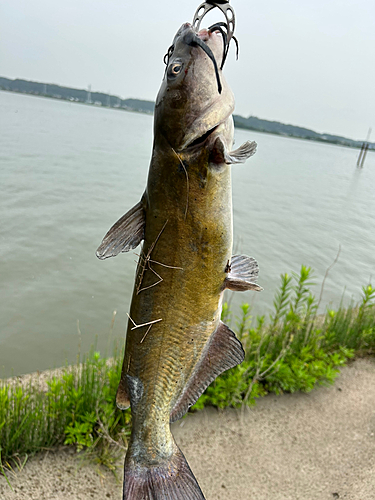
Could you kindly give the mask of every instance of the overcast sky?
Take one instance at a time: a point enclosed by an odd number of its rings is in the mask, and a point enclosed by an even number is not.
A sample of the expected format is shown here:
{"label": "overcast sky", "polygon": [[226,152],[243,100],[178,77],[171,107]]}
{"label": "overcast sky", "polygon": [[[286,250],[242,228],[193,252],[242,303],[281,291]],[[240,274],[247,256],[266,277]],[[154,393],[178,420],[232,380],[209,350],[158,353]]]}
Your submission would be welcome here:
{"label": "overcast sky", "polygon": [[[236,62],[233,47],[224,72],[236,96],[236,113],[289,123],[356,139],[365,138],[368,128],[375,125],[375,0],[230,0],[237,14],[237,35],[240,45],[240,59]],[[92,89],[116,94],[124,98],[133,97],[154,100],[164,72],[163,56],[182,22],[191,21],[199,2],[188,0],[140,0],[133,2],[125,0],[0,0],[0,76],[33,80],[80,88],[92,85]],[[215,20],[223,20],[218,10]],[[375,141],[375,129],[370,139]]]}

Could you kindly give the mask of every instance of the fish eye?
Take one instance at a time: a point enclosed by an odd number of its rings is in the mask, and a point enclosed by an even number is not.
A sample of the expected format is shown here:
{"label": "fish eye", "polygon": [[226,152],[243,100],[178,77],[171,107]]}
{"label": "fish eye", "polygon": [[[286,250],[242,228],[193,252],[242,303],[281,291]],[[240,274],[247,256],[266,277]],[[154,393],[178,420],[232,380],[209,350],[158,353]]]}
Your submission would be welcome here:
{"label": "fish eye", "polygon": [[173,64],[171,69],[172,73],[177,75],[178,74],[179,74],[182,68],[182,65],[180,64]]}
{"label": "fish eye", "polygon": [[170,70],[170,75],[172,76],[176,76],[181,72],[182,68],[182,64],[180,63],[175,63],[171,65]]}

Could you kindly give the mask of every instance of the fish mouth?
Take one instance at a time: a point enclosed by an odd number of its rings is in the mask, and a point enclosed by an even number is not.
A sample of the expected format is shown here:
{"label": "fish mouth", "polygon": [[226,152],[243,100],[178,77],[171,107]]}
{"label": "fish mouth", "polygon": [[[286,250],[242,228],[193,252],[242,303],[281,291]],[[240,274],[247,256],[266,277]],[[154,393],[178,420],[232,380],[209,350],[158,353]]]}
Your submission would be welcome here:
{"label": "fish mouth", "polygon": [[214,37],[220,36],[223,41],[222,61],[219,69],[222,70],[228,49],[227,37],[224,31],[220,25],[226,23],[217,23],[208,29],[203,29],[198,32],[194,29],[190,23],[186,23],[181,26],[172,43],[164,57],[164,62],[168,68],[169,61],[175,50],[175,45],[180,38],[186,45],[193,47],[200,47],[206,54],[213,64],[218,88],[218,93],[221,94],[222,90],[218,64],[214,54],[207,42]]}

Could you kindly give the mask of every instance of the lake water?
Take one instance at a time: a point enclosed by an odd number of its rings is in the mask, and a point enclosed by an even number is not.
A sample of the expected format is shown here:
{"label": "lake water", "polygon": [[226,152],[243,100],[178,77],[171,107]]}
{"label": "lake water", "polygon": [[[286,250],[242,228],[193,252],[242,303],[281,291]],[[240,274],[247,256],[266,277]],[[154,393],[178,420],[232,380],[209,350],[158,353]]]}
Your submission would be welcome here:
{"label": "lake water", "polygon": [[[4,92],[0,92],[0,232],[0,377],[60,366],[66,361],[74,361],[80,345],[85,353],[95,341],[103,353],[107,347],[113,312],[117,311],[112,337],[123,339],[137,258],[132,252],[104,261],[96,259],[95,251],[105,233],[114,222],[139,200],[145,186],[152,144],[152,116]],[[331,264],[341,246],[339,261],[331,271],[325,285],[322,307],[330,303],[337,305],[344,293],[344,301],[359,300],[362,285],[368,284],[375,270],[375,154],[369,152],[363,170],[356,169],[357,150],[241,130],[236,130],[236,144],[249,139],[258,142],[258,152],[245,165],[232,166],[235,250],[254,256],[259,261],[260,271],[259,283],[265,288],[262,293],[236,293],[232,303],[234,307],[244,301],[252,302],[255,315],[269,312],[280,273],[297,271],[303,263],[315,269],[317,296],[327,267]]]}

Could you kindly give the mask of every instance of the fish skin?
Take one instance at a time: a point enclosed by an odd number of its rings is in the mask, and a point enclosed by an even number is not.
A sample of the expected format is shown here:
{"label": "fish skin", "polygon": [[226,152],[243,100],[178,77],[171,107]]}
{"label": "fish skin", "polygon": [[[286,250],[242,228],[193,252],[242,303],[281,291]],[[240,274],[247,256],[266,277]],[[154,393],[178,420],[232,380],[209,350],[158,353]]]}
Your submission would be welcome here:
{"label": "fish skin", "polygon": [[[205,499],[186,461],[174,441],[170,428],[170,416],[187,393],[188,400],[179,409],[183,414],[217,374],[243,361],[242,345],[220,320],[223,293],[228,280],[232,248],[232,201],[230,163],[235,162],[235,152],[229,153],[233,143],[233,120],[234,98],[220,71],[222,91],[219,95],[213,65],[201,48],[185,45],[184,38],[193,29],[186,23],[178,31],[174,40],[175,49],[171,58],[156,101],[154,123],[154,143],[146,189],[140,203],[138,225],[144,218],[143,245],[137,268],[128,324],[123,368],[117,398],[119,408],[132,407],[132,433],[125,461],[124,499]],[[221,60],[223,46],[221,37],[215,33],[209,35],[205,29],[198,34],[211,49],[217,61]],[[182,63],[183,69],[178,77],[169,77],[170,67]],[[106,250],[109,244],[99,246],[98,255],[101,259],[116,254]],[[241,156],[238,162],[254,153],[255,148],[252,143]],[[197,390],[188,385],[198,374],[201,381]],[[209,130],[214,130],[202,143],[193,144]],[[213,341],[215,334],[222,342],[218,353]],[[212,356],[212,363],[204,364],[207,354]],[[111,241],[111,229],[103,241]],[[228,334],[228,353],[224,352]],[[139,241],[133,237],[132,245]]]}

